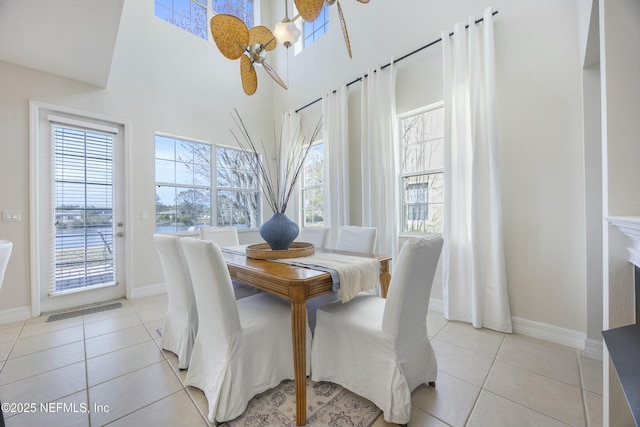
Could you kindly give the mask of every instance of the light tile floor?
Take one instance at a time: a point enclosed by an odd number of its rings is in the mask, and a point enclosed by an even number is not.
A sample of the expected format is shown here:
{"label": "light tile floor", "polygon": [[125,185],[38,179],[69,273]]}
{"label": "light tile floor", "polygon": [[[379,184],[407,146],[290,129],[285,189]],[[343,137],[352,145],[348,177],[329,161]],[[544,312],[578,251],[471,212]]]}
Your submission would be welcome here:
{"label": "light tile floor", "polygon": [[[0,398],[3,403],[12,403],[22,413],[5,413],[7,427],[28,426],[206,426],[207,403],[201,390],[183,386],[186,371],[178,371],[176,355],[160,350],[158,329],[162,327],[167,301],[165,294],[146,298],[123,301],[123,308],[47,323],[45,317],[0,325]],[[485,329],[477,330],[467,324],[448,322],[438,313],[430,312],[427,319],[429,332],[438,359],[439,373],[436,388],[421,386],[413,392],[411,427],[502,427],[524,426],[539,427],[593,427],[602,425],[602,362],[581,356],[578,350],[514,334],[504,334]],[[390,426],[380,416],[373,427]]]}

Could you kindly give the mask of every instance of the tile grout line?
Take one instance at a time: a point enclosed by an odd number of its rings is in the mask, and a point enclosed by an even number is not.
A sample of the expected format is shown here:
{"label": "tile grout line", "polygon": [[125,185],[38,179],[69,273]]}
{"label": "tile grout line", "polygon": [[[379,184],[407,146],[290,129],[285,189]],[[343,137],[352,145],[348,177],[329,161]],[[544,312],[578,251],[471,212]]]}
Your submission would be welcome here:
{"label": "tile grout line", "polygon": [[[541,411],[541,410],[531,407],[521,402],[516,401],[506,396],[497,393],[485,388],[484,387],[494,365],[496,360],[499,360],[500,362],[516,368],[524,370],[530,373],[554,380],[572,386],[572,385],[556,379],[547,376],[518,366],[502,360],[498,359],[498,355],[502,345],[506,339],[506,334],[500,347],[494,359],[494,362],[488,373],[484,383],[483,382],[482,390],[509,401],[515,404],[523,407],[547,417],[557,421],[563,424],[568,425],[566,422],[561,420],[554,416]],[[583,402],[583,413],[585,408],[584,401]],[[581,391],[582,394],[582,388]],[[474,407],[475,410],[475,404]]]}
{"label": "tile grout line", "polygon": [[470,412],[465,421],[464,425],[468,424],[474,411],[477,407],[480,396],[485,389],[486,391],[485,386],[490,374],[493,369],[499,353],[502,348],[506,338],[506,334],[503,334],[500,344],[494,356],[490,367],[488,371],[480,388],[478,395],[475,400]]}
{"label": "tile grout line", "polygon": [[578,367],[578,371],[580,382],[580,387],[582,406],[585,423],[586,427],[590,427],[590,422],[587,411],[586,395],[585,394],[582,368],[582,364],[580,362],[580,357],[577,348],[576,351],[576,356]]}
{"label": "tile grout line", "polygon": [[[173,368],[170,363],[165,352],[160,343],[156,341],[152,334],[146,326],[146,325],[143,321],[143,325],[151,337],[152,340],[161,353],[166,364],[169,365],[169,368],[178,381],[182,388],[181,391],[187,394],[188,397],[194,406],[199,415],[202,417],[205,424],[209,425],[208,419],[206,417],[200,410],[197,404],[189,392],[188,393],[187,387],[182,381],[178,374]],[[142,323],[142,320],[139,315],[139,311],[132,305],[134,311]],[[143,408],[137,409],[139,410]]]}
{"label": "tile grout line", "polygon": [[6,357],[0,364],[0,374],[2,373],[6,364],[6,363],[9,359],[14,349],[18,339],[24,328],[27,322],[25,321],[24,321],[18,332],[14,338],[13,337],[12,343],[10,347]]}
{"label": "tile grout line", "polygon": [[[82,317],[82,322],[83,346],[84,350],[85,380],[85,385],[86,385],[85,389],[86,401],[89,408],[91,408],[90,404],[91,406],[89,391],[88,365],[88,359],[86,341],[85,327],[86,323],[85,324],[84,314]],[[91,413],[87,413],[88,423],[88,427],[92,427],[92,422],[90,414]]]}

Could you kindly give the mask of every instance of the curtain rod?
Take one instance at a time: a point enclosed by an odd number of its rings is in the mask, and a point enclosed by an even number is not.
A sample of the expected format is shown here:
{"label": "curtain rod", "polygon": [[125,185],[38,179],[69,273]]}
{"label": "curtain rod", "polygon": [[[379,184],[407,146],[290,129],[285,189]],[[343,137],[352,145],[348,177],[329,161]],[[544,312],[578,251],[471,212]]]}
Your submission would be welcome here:
{"label": "curtain rod", "polygon": [[[397,59],[390,62],[380,67],[381,71],[382,70],[411,56],[417,53],[442,41],[442,38],[439,38],[406,54]],[[306,108],[322,100],[322,96],[297,109],[294,113],[297,113]],[[364,74],[364,77],[359,77],[346,84],[346,88],[360,81],[364,78],[368,77],[368,74]],[[474,21],[476,25],[483,22],[483,17]],[[491,14],[494,16],[499,12],[495,11]],[[469,24],[465,25],[465,29],[469,29]],[[451,32],[448,36],[452,36],[455,33]],[[332,93],[336,93],[335,89]]]}

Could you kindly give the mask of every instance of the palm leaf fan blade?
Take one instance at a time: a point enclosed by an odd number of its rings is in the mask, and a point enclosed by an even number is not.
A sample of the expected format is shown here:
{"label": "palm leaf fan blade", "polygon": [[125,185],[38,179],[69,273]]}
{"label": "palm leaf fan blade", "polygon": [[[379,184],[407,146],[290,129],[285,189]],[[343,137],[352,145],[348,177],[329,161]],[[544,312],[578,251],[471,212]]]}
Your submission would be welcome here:
{"label": "palm leaf fan blade", "polygon": [[242,55],[240,63],[240,71],[242,84],[244,92],[248,95],[252,95],[256,92],[257,88],[257,76],[255,68],[247,55]]}
{"label": "palm leaf fan blade", "polygon": [[277,47],[277,41],[270,29],[265,26],[257,26],[249,29],[249,45],[256,43],[260,44],[267,51],[271,51]]}
{"label": "palm leaf fan blade", "polygon": [[270,65],[265,62],[262,63],[263,67],[265,70],[273,79],[275,81],[283,88],[286,90],[288,89],[286,85],[276,72]]}
{"label": "palm leaf fan blade", "polygon": [[338,0],[337,5],[339,18],[345,42],[349,57],[352,58],[352,54],[349,37],[346,24],[340,3]]}
{"label": "palm leaf fan blade", "polygon": [[304,20],[308,22],[312,22],[316,20],[320,14],[325,0],[294,0],[295,5],[300,15]]}
{"label": "palm leaf fan blade", "polygon": [[210,27],[213,39],[221,53],[226,57],[233,60],[240,58],[245,51],[249,41],[249,31],[245,23],[241,20],[233,15],[221,14],[217,14],[212,17],[210,23]]}

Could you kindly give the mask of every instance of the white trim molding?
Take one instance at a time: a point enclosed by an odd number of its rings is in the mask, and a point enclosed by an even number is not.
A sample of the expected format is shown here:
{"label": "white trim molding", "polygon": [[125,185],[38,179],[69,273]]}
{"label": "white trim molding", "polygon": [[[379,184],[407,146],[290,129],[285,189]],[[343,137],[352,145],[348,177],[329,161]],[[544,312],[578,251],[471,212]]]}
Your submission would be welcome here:
{"label": "white trim molding", "polygon": [[627,216],[623,217],[606,217],[605,219],[610,223],[614,225],[624,233],[631,241],[631,246],[627,247],[630,262],[639,267],[640,267],[640,217],[634,216]]}
{"label": "white trim molding", "polygon": [[583,354],[587,357],[599,360],[603,360],[603,340],[596,340],[587,338],[585,341],[585,345]]}
{"label": "white trim molding", "polygon": [[513,332],[531,337],[540,339],[582,350],[584,349],[586,334],[581,332],[552,325],[516,317],[512,317]]}
{"label": "white trim molding", "polygon": [[3,324],[30,319],[31,317],[31,306],[24,306],[0,311],[0,324]]}
{"label": "white trim molding", "polygon": [[167,293],[167,287],[165,283],[153,285],[135,288],[129,288],[129,294],[126,298],[129,299],[141,298],[150,296],[163,294]]}
{"label": "white trim molding", "polygon": [[[512,317],[513,332],[527,336],[582,350],[586,350],[586,334],[581,332],[552,325],[521,318],[516,317]],[[437,312],[443,313],[443,300],[431,298],[429,304],[429,310]],[[590,343],[588,356],[595,358],[598,351],[595,340],[589,340],[594,342]],[[600,353],[599,359],[602,359],[602,342],[599,343]]]}

